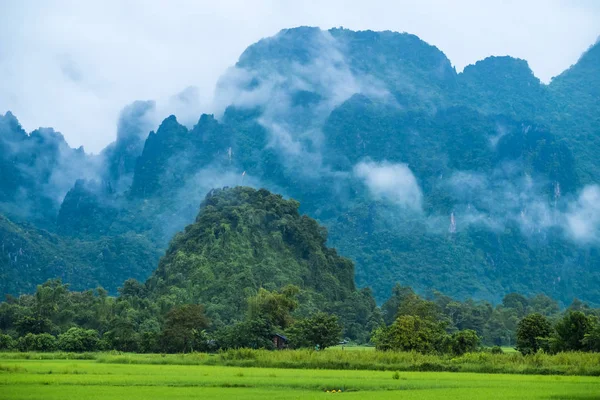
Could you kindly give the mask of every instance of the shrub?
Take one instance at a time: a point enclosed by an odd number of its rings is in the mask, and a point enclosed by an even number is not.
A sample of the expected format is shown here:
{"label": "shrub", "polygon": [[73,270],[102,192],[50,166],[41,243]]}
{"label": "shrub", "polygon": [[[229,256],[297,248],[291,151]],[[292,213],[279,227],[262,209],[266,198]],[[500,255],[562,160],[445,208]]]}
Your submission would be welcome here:
{"label": "shrub", "polygon": [[458,355],[462,355],[468,352],[473,352],[477,350],[480,344],[480,339],[477,334],[474,330],[467,329],[454,333],[450,338],[450,350],[453,354]]}
{"label": "shrub", "polygon": [[29,333],[19,338],[16,345],[17,349],[24,352],[33,351],[48,352],[55,351],[57,347],[56,344],[56,338],[51,335],[46,333],[40,334],[35,334]]}
{"label": "shrub", "polygon": [[70,328],[69,330],[58,337],[58,346],[60,350],[71,352],[82,352],[97,351],[99,342],[98,332],[92,329],[88,330],[81,328]]}
{"label": "shrub", "polygon": [[12,350],[15,344],[14,341],[11,336],[4,334],[0,334],[0,350]]}

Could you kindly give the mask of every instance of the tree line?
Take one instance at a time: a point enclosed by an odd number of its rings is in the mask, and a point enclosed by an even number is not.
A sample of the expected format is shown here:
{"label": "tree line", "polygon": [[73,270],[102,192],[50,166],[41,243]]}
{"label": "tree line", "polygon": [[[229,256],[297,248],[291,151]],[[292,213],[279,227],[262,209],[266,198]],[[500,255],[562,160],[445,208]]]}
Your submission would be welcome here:
{"label": "tree line", "polygon": [[[80,292],[72,291],[59,280],[50,280],[39,286],[33,295],[9,296],[0,305],[0,350],[37,351],[64,351],[75,352],[109,350],[146,353],[160,352],[171,353],[241,348],[272,349],[276,347],[274,336],[284,337],[288,348],[324,348],[338,344],[344,337],[343,317],[322,311],[302,312],[300,299],[302,292],[297,286],[289,285],[277,290],[261,289],[247,297],[244,317],[225,325],[212,323],[203,304],[174,304],[161,300],[156,301],[145,295],[143,284],[133,280],[126,281],[115,298],[101,288]],[[458,301],[436,291],[426,298],[417,294],[409,287],[396,285],[389,299],[371,315],[362,328],[372,333],[362,342],[374,344],[378,350],[418,351],[422,353],[457,354],[478,350],[481,346],[513,346],[523,353],[574,351],[600,351],[600,310],[576,300],[565,310],[561,310],[557,302],[543,295],[528,297],[513,293],[505,296],[501,304],[494,306],[487,302],[470,300]]]}

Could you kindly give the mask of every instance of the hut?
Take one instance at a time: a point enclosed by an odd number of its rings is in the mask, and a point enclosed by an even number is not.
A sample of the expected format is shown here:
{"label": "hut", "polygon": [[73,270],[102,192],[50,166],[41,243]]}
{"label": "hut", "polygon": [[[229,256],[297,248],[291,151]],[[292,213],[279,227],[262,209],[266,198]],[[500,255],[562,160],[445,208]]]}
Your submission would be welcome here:
{"label": "hut", "polygon": [[283,349],[287,347],[288,339],[283,335],[275,333],[272,337],[273,344],[275,349]]}

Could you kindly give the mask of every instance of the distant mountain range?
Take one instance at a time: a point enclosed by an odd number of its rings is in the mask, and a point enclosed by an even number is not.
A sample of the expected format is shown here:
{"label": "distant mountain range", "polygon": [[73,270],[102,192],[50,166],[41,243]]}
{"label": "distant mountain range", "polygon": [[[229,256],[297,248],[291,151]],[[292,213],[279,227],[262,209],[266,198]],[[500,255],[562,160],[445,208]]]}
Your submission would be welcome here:
{"label": "distant mountain range", "polygon": [[600,304],[600,140],[600,43],[589,48],[577,63],[545,85],[534,76],[526,61],[509,57],[489,57],[457,73],[443,52],[410,34],[301,27],[286,30],[250,46],[218,82],[215,103],[222,107],[218,115],[202,115],[192,129],[182,126],[173,115],[166,118],[155,132],[149,132],[145,116],[155,111],[152,101],[138,101],[126,107],[121,114],[116,141],[97,156],[70,147],[58,132],[42,128],[27,134],[10,112],[0,116],[0,219],[0,293],[29,292],[46,278],[61,277],[78,290],[100,285],[112,292],[128,277],[144,280],[150,275],[173,235],[195,220],[200,202],[212,188],[240,185],[264,188],[301,201],[301,210],[328,228],[328,244],[356,262],[356,285],[370,286],[379,302],[387,298],[396,281],[425,293],[435,289],[455,297],[471,297],[497,301],[508,292],[543,293],[569,304],[574,297]]}

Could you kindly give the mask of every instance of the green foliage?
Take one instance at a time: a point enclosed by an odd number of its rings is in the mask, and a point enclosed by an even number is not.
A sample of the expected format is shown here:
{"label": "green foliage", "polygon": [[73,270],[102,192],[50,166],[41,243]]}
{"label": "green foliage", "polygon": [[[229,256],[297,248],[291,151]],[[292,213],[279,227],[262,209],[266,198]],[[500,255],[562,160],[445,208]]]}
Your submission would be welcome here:
{"label": "green foliage", "polygon": [[286,332],[291,346],[295,348],[314,348],[317,346],[321,349],[337,345],[341,337],[342,329],[336,316],[321,312],[306,318],[297,320]]}
{"label": "green foliage", "polygon": [[588,333],[585,334],[582,343],[588,351],[600,352],[600,325],[598,322],[594,327],[590,329]]}
{"label": "green foliage", "polygon": [[92,329],[86,329],[74,327],[64,333],[58,336],[58,348],[63,351],[74,352],[86,352],[97,351],[99,342],[98,332]]}
{"label": "green foliage", "polygon": [[57,341],[55,337],[47,333],[37,334],[28,333],[24,336],[19,337],[16,344],[16,348],[21,351],[25,352],[32,351],[47,352],[51,352],[57,350]]}
{"label": "green foliage", "polygon": [[534,354],[541,350],[549,351],[549,340],[553,331],[551,323],[547,318],[540,314],[535,313],[527,316],[520,320],[517,327],[516,336],[516,349],[525,355],[530,354]]}
{"label": "green foliage", "polygon": [[12,337],[8,335],[0,333],[0,351],[2,351],[11,350],[14,346],[15,345],[14,341]]}
{"label": "green foliage", "polygon": [[255,319],[251,319],[228,326],[222,328],[215,333],[214,336],[217,346],[222,349],[274,349],[274,344],[272,340],[274,332],[274,328],[270,321],[260,318]]}
{"label": "green foliage", "polygon": [[472,330],[467,329],[453,333],[449,338],[449,346],[452,353],[456,355],[462,355],[469,352],[475,352],[479,347],[480,343],[480,339],[476,332]]}
{"label": "green foliage", "polygon": [[35,291],[37,283],[58,278],[71,283],[72,288],[82,290],[97,287],[99,276],[110,292],[115,293],[118,285],[126,279],[131,278],[145,279],[156,266],[160,250],[146,238],[139,235],[129,233],[120,235],[113,235],[90,239],[83,239],[62,236],[29,226],[13,222],[0,215],[0,236],[2,243],[0,247],[0,293],[23,293]]}
{"label": "green foliage", "polygon": [[372,339],[378,350],[391,351],[416,351],[422,353],[429,353],[439,351],[443,349],[446,336],[445,330],[440,323],[431,321],[417,316],[408,315],[399,316],[389,327],[381,327],[374,332]]}
{"label": "green foliage", "polygon": [[[569,311],[554,325],[555,333],[555,337],[552,346],[554,351],[580,351],[585,350],[587,346],[584,342],[585,337],[591,333],[597,324],[597,319],[593,316],[589,316],[580,311]],[[588,338],[588,342],[594,340]]]}
{"label": "green foliage", "polygon": [[[315,220],[299,214],[297,201],[287,200],[264,189],[256,190],[244,186],[230,189],[215,190],[208,194],[202,205],[195,223],[187,227],[183,233],[176,235],[157,269],[147,282],[146,286],[150,297],[157,303],[169,303],[174,305],[191,302],[205,304],[208,317],[212,320],[216,328],[243,319],[250,298],[250,316],[267,319],[271,323],[284,329],[291,322],[289,313],[297,307],[293,296],[298,296],[298,310],[305,313],[318,309],[335,313],[346,306],[363,308],[369,315],[376,307],[369,292],[357,296],[353,276],[353,265],[351,261],[339,256],[336,251],[325,246],[326,232]],[[348,334],[365,336],[367,315],[361,314],[363,327]],[[345,313],[345,322],[353,322],[353,316]]]}
{"label": "green foliage", "polygon": [[291,324],[292,320],[291,313],[296,309],[298,305],[296,297],[301,290],[297,287],[292,285],[288,285],[279,292],[271,292],[261,287],[257,294],[248,299],[248,313],[247,318],[251,320],[256,319],[264,319],[275,326],[285,329]]}
{"label": "green foliage", "polygon": [[176,307],[167,313],[163,330],[161,334],[161,343],[164,350],[170,352],[192,352],[196,349],[198,349],[205,345],[206,338],[203,332],[209,325],[209,321],[204,312],[204,308],[202,305],[189,304]]}

